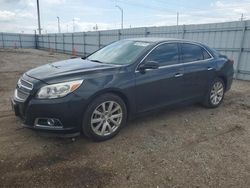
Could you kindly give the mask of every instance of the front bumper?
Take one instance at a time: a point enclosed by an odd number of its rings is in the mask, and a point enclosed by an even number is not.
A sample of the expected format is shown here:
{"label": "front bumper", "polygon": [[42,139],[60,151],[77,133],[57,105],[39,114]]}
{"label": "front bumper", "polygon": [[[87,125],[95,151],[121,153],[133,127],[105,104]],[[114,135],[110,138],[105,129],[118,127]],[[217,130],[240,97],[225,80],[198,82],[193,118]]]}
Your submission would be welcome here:
{"label": "front bumper", "polygon": [[[29,128],[42,131],[54,133],[68,133],[66,134],[74,133],[82,131],[81,130],[82,119],[84,111],[86,105],[84,100],[75,94],[73,93],[65,97],[57,99],[43,100],[36,99],[32,98],[26,101],[22,102],[16,100],[14,96],[11,99],[11,104],[16,116],[20,117],[22,121],[23,126]],[[37,123],[37,119],[55,119],[60,122],[60,126],[42,126]]]}

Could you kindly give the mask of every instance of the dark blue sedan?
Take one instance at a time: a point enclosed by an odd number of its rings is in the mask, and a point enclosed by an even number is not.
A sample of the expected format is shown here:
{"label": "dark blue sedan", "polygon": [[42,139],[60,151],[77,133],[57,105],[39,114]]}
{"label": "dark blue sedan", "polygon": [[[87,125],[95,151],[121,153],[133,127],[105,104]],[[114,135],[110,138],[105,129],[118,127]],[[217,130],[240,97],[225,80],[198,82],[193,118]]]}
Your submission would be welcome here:
{"label": "dark blue sedan", "polygon": [[105,140],[115,136],[126,123],[127,119],[146,112],[168,106],[183,103],[192,103],[199,102],[209,108],[214,108],[219,106],[223,102],[224,93],[230,89],[233,78],[233,61],[205,45],[196,42],[176,39],[154,38],[137,38],[117,41],[95,52],[87,57],[66,60],[44,65],[28,71],[19,79],[12,101],[12,105],[16,115],[22,118],[24,126],[41,131],[45,131],[65,133],[75,133],[82,132],[88,137],[98,141]]}

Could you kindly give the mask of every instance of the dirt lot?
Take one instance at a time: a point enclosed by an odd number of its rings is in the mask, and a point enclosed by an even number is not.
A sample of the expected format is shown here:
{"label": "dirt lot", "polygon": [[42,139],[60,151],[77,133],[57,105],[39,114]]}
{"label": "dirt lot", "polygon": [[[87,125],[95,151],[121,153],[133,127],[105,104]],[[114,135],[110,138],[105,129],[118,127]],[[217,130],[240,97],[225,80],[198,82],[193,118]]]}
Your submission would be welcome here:
{"label": "dirt lot", "polygon": [[249,187],[250,183],[250,82],[235,81],[231,91],[227,93],[223,105],[217,109],[206,109],[198,105],[183,107],[177,109],[167,110],[134,120],[129,122],[128,126],[123,129],[118,136],[106,142],[94,143],[82,137],[78,137],[74,140],[66,138],[49,137],[21,127],[20,123],[11,110],[9,99],[20,75],[30,68],[53,61],[68,58],[68,55],[59,54],[49,55],[48,52],[35,50],[0,50],[0,174],[0,187],[153,187],[157,188],[174,187]]}

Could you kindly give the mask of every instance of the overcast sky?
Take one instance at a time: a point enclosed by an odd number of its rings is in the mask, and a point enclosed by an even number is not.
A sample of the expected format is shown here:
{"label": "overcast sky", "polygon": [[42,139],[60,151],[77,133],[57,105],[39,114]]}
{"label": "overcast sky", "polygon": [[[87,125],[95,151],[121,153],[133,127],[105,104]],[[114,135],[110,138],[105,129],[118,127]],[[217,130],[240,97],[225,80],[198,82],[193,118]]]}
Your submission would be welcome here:
{"label": "overcast sky", "polygon": [[[186,24],[208,23],[230,21],[240,20],[241,14],[243,13],[245,19],[250,19],[250,0],[205,0],[207,1],[196,0],[115,0],[40,0],[40,7],[42,32],[53,33],[57,32],[57,16],[60,17],[62,32],[72,32],[73,28],[73,20],[74,18],[75,31],[86,31],[93,30],[93,28],[97,23],[99,30],[116,29],[120,27],[120,10],[114,6],[118,5],[124,9],[124,27],[132,27],[155,26],[172,25],[176,25],[176,13],[179,12],[179,25]],[[36,28],[37,30],[37,19],[36,0],[0,0],[0,32],[33,33]]]}

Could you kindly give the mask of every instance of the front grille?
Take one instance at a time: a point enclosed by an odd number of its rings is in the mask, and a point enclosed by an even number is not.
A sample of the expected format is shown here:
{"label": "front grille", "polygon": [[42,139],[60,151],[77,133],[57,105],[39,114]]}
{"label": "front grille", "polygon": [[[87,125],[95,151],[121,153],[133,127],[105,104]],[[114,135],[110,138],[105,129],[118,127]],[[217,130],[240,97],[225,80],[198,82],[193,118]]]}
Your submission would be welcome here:
{"label": "front grille", "polygon": [[20,101],[24,101],[28,98],[29,94],[30,93],[25,93],[18,89],[16,89],[15,92],[15,98]]}
{"label": "front grille", "polygon": [[21,78],[20,81],[21,86],[29,90],[32,90],[33,88],[33,84],[29,82],[24,80]]}
{"label": "front grille", "polygon": [[30,93],[33,88],[33,84],[27,81],[22,78],[21,77],[18,81],[16,90],[15,91],[15,98],[20,101],[25,101],[27,99],[30,94]]}

